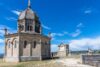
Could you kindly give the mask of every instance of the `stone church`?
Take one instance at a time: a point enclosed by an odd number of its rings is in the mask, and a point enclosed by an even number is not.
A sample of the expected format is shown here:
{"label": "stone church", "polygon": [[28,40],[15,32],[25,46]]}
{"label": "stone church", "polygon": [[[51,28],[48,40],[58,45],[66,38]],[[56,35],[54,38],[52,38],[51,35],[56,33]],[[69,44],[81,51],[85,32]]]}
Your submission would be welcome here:
{"label": "stone church", "polygon": [[30,0],[28,0],[28,6],[25,10],[21,12],[18,19],[17,28],[18,29],[17,33],[12,34],[8,34],[6,29],[5,34],[5,52],[4,61],[7,62],[15,62],[28,61],[41,60],[50,58],[51,54],[51,49],[50,45],[51,47],[50,43],[51,45],[50,40],[52,39],[48,36],[43,35],[42,32],[42,28],[41,24],[39,20],[39,18],[36,14],[31,8],[31,4]]}

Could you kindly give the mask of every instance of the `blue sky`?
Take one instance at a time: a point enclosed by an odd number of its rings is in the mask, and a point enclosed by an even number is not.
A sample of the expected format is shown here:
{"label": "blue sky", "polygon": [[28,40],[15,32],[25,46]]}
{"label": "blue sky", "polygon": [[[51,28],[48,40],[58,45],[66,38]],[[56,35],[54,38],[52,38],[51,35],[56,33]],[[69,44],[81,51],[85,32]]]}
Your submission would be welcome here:
{"label": "blue sky", "polygon": [[[93,49],[99,49],[100,47],[100,0],[31,0],[31,6],[34,12],[35,11],[39,17],[42,24],[44,34],[47,35],[50,31],[52,34],[52,51],[56,51],[57,50],[57,46],[62,42],[66,43],[70,45],[70,50],[85,50],[89,47]],[[12,33],[16,31],[17,29],[17,23],[18,15],[19,13],[27,8],[27,0],[0,0],[0,28],[6,27],[9,28],[10,33]],[[0,53],[3,53],[4,46],[3,41],[3,35],[4,33],[1,29],[0,32],[0,44],[1,50],[0,48]]]}

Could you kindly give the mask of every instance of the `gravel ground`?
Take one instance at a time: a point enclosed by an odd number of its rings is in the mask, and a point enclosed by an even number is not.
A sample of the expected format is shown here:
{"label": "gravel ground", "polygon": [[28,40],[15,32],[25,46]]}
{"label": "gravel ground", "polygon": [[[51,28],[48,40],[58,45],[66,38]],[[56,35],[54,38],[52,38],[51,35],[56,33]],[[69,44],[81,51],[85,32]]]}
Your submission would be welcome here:
{"label": "gravel ground", "polygon": [[80,59],[70,58],[66,58],[68,59],[59,59],[54,62],[61,64],[60,63],[67,67],[95,67],[93,66],[81,64]]}

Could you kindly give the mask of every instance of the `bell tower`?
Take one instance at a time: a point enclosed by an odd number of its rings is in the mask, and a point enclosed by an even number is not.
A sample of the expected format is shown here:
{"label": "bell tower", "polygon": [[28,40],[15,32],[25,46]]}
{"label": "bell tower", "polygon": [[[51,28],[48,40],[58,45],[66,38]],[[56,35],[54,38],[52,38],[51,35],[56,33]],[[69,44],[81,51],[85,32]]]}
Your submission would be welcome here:
{"label": "bell tower", "polygon": [[18,20],[18,32],[21,33],[28,33],[35,34],[33,33],[37,34],[35,33],[40,34],[41,34],[41,24],[39,20],[39,18],[36,14],[31,8],[31,4],[30,0],[28,0],[28,5],[27,9],[26,9],[20,13]]}

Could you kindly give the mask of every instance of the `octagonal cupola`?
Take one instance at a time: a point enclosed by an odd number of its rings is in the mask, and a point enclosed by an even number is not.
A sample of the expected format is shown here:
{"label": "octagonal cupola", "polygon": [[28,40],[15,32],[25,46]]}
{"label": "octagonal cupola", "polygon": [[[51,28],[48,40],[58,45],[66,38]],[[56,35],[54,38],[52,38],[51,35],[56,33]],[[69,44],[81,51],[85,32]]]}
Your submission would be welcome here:
{"label": "octagonal cupola", "polygon": [[26,9],[20,13],[18,20],[18,32],[23,33],[33,33],[31,34],[36,33],[41,33],[41,26],[38,16],[36,14],[31,8],[30,0],[28,0],[28,5],[27,9]]}

